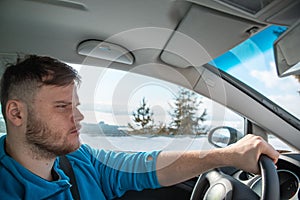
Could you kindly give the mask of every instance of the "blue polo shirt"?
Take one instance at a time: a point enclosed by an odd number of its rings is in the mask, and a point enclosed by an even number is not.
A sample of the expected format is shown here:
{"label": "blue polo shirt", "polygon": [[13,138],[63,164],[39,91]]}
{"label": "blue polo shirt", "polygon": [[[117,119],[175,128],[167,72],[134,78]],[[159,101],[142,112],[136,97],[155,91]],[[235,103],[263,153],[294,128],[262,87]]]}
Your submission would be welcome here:
{"label": "blue polo shirt", "polygon": [[[156,188],[160,187],[157,178],[155,169],[156,167],[156,159],[159,151],[132,153],[116,152],[92,149],[89,145],[84,144],[76,151],[67,155],[73,168],[77,183],[79,192],[81,199],[88,200],[101,199],[110,199],[121,196],[128,190],[142,190],[148,188]],[[0,195],[1,199],[14,199],[37,200],[45,199],[66,200],[72,199],[70,188],[69,178],[65,174],[59,167],[59,158],[56,159],[53,168],[59,178],[55,181],[48,181],[32,173],[17,162],[13,158],[6,154],[4,145],[6,135],[0,138]]]}

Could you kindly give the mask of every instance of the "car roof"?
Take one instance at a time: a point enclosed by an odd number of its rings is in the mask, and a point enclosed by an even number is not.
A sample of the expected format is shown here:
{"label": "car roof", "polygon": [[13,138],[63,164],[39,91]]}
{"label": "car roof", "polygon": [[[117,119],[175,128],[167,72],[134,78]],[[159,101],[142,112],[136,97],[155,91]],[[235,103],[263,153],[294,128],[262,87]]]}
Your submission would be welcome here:
{"label": "car roof", "polygon": [[[184,68],[190,65],[201,65],[222,54],[241,42],[272,24],[291,26],[300,16],[299,12],[300,4],[297,0],[232,1],[226,0],[198,0],[190,1],[156,0],[152,1],[142,0],[48,0],[1,0],[0,5],[0,21],[1,25],[0,52],[1,58],[9,59],[9,57],[14,58],[16,54],[32,54],[49,55],[71,63],[83,63],[86,57],[78,54],[78,47],[86,41],[106,41],[126,49],[133,57],[132,67],[145,63],[162,61],[173,66]],[[190,46],[184,45],[187,41],[196,44],[200,47],[197,55],[191,56],[189,51]],[[199,55],[206,55],[201,60]],[[114,66],[122,68],[122,64]],[[98,62],[99,58],[92,61]]]}

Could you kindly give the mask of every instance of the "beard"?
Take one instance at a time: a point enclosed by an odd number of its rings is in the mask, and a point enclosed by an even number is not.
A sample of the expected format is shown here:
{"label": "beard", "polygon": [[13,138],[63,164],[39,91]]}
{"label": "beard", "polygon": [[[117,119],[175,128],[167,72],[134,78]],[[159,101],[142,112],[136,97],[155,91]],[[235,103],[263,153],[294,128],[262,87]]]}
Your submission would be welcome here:
{"label": "beard", "polygon": [[69,134],[52,130],[51,129],[48,124],[38,119],[33,115],[28,115],[28,120],[26,132],[26,141],[34,155],[36,159],[50,159],[54,158],[58,156],[65,155],[74,151],[78,149],[81,145],[79,139],[75,142],[68,141],[67,135]]}

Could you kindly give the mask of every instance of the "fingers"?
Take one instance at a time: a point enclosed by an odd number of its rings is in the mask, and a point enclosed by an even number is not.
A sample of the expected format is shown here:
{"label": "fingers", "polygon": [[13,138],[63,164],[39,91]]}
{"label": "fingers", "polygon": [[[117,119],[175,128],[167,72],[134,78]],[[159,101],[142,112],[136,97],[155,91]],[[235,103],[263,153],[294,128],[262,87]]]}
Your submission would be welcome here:
{"label": "fingers", "polygon": [[261,152],[261,154],[265,154],[266,155],[273,160],[274,163],[277,163],[278,159],[280,155],[279,152],[274,149],[273,146],[272,147],[269,143],[268,144],[265,140],[263,145],[265,145],[261,148],[263,148]]}
{"label": "fingers", "polygon": [[261,154],[262,154],[266,155],[273,160],[274,163],[277,163],[278,159],[280,154],[273,148],[273,146],[266,142],[262,137],[249,134],[250,135],[246,135],[253,140],[256,145],[254,145],[254,148],[257,148],[258,158],[258,160]]}
{"label": "fingers", "polygon": [[263,154],[269,157],[273,160],[274,163],[277,163],[279,157],[279,153],[269,144],[261,137],[250,134],[248,135],[247,135],[234,145],[234,150],[238,156],[236,162],[237,165],[246,171],[250,172],[255,173],[259,172],[258,163],[259,157]]}

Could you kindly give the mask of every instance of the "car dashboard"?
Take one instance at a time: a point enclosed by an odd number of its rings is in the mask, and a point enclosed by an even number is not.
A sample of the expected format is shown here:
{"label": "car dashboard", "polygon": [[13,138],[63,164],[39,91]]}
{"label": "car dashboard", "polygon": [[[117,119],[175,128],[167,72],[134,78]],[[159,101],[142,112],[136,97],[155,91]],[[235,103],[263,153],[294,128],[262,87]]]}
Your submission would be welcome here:
{"label": "car dashboard", "polygon": [[[300,199],[300,154],[289,153],[287,154],[282,154],[279,159],[276,165],[277,167],[277,172],[279,180],[280,188],[280,199]],[[255,175],[242,171],[238,170],[231,175],[236,179],[250,187],[260,197],[262,193],[262,181],[261,176]]]}
{"label": "car dashboard", "polygon": [[280,158],[277,164],[280,184],[280,188],[281,196],[284,199],[300,199],[300,180],[299,182],[300,176],[300,154],[283,154]]}

